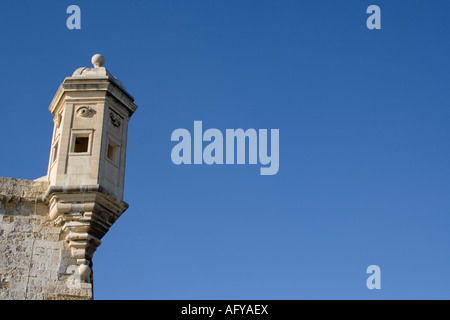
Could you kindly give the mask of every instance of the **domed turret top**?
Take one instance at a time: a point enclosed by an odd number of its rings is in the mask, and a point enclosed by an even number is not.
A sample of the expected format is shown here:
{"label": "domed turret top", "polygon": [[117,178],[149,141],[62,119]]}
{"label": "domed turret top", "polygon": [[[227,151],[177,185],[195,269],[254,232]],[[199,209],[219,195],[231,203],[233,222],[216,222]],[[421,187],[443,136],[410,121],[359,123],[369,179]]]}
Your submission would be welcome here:
{"label": "domed turret top", "polygon": [[126,90],[122,83],[118,79],[108,72],[108,71],[104,66],[105,62],[105,58],[100,54],[96,54],[92,56],[91,61],[94,67],[92,68],[83,67],[79,68],[72,73],[72,78],[93,79],[108,78],[114,82],[118,86],[126,92]]}

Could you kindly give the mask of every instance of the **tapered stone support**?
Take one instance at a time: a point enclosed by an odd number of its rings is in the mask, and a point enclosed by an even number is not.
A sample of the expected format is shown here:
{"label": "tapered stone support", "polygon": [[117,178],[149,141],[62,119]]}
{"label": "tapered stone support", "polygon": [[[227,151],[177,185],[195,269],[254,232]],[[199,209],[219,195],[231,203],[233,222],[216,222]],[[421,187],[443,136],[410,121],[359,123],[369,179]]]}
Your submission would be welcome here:
{"label": "tapered stone support", "polygon": [[[44,197],[43,201],[49,205],[49,215],[56,225],[61,227],[66,234],[65,239],[70,248],[72,257],[76,258],[78,264],[85,274],[88,272],[86,268],[90,268],[93,255],[96,250],[101,243],[102,238],[113,224],[128,207],[127,203],[118,200],[104,188],[98,185],[91,186],[76,186],[70,187],[50,186]],[[87,276],[81,278],[87,280]]]}

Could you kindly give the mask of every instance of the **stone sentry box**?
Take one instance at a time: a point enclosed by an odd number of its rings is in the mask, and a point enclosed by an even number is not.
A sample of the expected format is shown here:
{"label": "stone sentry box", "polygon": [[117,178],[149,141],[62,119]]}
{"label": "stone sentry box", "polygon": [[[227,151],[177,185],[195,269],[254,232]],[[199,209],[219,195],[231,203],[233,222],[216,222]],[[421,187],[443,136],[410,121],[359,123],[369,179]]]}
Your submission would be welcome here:
{"label": "stone sentry box", "polygon": [[[103,237],[112,225],[129,206],[123,200],[128,121],[137,108],[132,97],[121,83],[103,67],[105,59],[98,54],[92,57],[93,68],[79,68],[61,84],[49,108],[54,118],[54,127],[47,175],[34,181],[5,178],[0,179],[0,299],[93,299],[92,257]],[[74,278],[75,285],[70,284]]]}

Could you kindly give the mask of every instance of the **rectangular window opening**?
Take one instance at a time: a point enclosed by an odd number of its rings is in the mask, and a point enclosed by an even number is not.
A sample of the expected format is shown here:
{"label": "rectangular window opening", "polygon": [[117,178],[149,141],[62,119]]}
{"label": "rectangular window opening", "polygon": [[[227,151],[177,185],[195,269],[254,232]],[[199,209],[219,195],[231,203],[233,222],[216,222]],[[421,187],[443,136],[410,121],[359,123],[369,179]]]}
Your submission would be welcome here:
{"label": "rectangular window opening", "polygon": [[52,161],[53,162],[55,162],[57,158],[58,147],[58,143],[57,142],[53,148]]}
{"label": "rectangular window opening", "polygon": [[75,140],[74,152],[77,153],[86,153],[88,152],[89,142],[89,137],[76,137]]}
{"label": "rectangular window opening", "polygon": [[107,158],[112,161],[116,160],[115,159],[115,155],[116,147],[110,143],[108,145],[107,154]]}

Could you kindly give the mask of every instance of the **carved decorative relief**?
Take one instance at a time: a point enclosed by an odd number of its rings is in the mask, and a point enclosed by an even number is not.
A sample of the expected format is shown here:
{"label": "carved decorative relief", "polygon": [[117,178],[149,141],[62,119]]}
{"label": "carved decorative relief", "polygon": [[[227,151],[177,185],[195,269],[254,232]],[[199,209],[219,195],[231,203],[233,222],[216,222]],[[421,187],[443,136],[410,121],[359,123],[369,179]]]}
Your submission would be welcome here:
{"label": "carved decorative relief", "polygon": [[116,127],[120,127],[121,125],[121,121],[120,117],[113,112],[111,112],[110,115],[111,120],[113,125]]}
{"label": "carved decorative relief", "polygon": [[77,114],[77,116],[85,118],[92,118],[96,113],[96,111],[90,106],[83,105],[78,108],[76,112]]}

